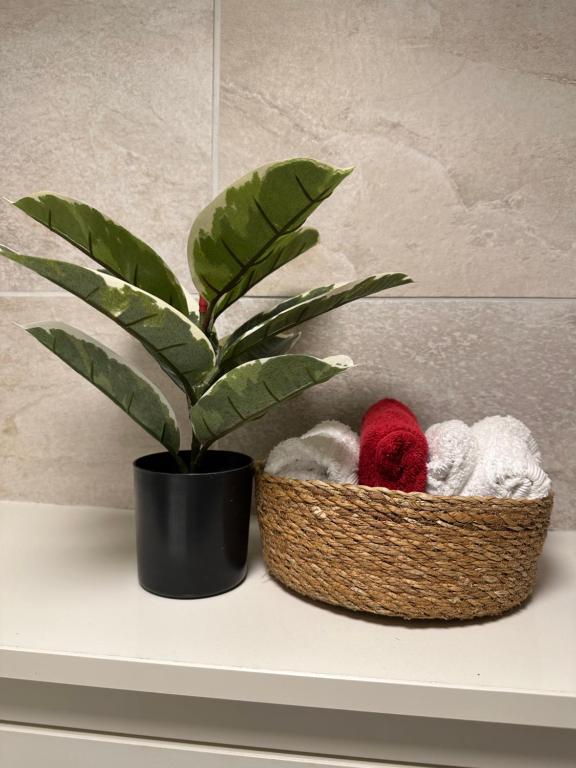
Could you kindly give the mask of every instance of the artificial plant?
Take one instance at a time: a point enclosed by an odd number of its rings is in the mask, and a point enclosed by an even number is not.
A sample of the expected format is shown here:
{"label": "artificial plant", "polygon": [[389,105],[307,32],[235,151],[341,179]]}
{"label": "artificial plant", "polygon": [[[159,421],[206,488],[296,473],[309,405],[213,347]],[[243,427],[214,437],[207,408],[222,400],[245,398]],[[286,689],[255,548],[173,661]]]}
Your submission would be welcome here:
{"label": "artificial plant", "polygon": [[193,470],[204,451],[217,439],[315,384],[324,382],[353,365],[349,357],[339,356],[321,359],[308,355],[288,353],[300,335],[291,331],[301,323],[358,298],[412,281],[402,273],[383,274],[344,284],[319,287],[286,300],[244,322],[229,336],[219,339],[214,325],[218,317],[266,276],[308,250],[318,242],[318,231],[302,227],[308,217],[334,190],[353,169],[337,169],[310,159],[294,159],[261,167],[227,188],[199,214],[191,229],[188,242],[188,259],[193,282],[200,295],[198,313],[191,310],[189,297],[165,262],[152,248],[95,209],[83,203],[49,193],[21,198],[12,204],[89,256],[100,268],[93,269],[68,262],[34,257],[0,246],[0,254],[32,270],[75,295],[117,323],[142,344],[187,397],[192,433],[190,457],[180,452],[180,435],[174,411],[159,389],[140,372],[97,341],[74,327],[54,322],[36,323],[24,329],[108,396],[173,455],[181,472]]}

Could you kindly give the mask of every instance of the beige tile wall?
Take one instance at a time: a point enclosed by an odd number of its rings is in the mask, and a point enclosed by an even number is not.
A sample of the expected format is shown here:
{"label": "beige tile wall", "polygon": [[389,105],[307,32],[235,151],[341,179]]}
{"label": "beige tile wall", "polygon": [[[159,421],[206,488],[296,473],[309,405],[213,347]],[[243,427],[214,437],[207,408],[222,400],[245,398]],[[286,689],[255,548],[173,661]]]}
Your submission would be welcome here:
{"label": "beige tile wall", "polygon": [[119,507],[131,506],[131,460],[137,456],[163,449],[156,442],[88,382],[67,367],[19,326],[31,322],[56,319],[85,330],[145,372],[148,377],[161,384],[178,411],[180,424],[186,424],[186,410],[178,396],[179,390],[168,381],[141,347],[112,322],[71,296],[53,297],[36,294],[23,299],[16,297],[0,298],[0,362],[1,380],[0,421],[1,459],[0,468],[0,498],[30,499],[54,503],[91,504]]}
{"label": "beige tile wall", "polygon": [[[2,137],[0,143],[1,194],[11,200],[41,190],[50,190],[91,203],[158,249],[179,275],[186,278],[185,251],[188,223],[210,197],[212,113],[212,0],[75,0],[0,0],[0,100],[2,119]],[[24,246],[37,255],[64,255],[73,260],[78,252],[47,233],[22,213],[0,200],[0,230],[2,242]],[[9,263],[0,263],[0,290],[46,290],[46,283]]]}
{"label": "beige tile wall", "polygon": [[[353,355],[357,367],[332,382],[322,385],[226,438],[221,445],[262,457],[279,439],[302,432],[323,418],[338,418],[358,429],[363,411],[378,398],[392,395],[411,405],[425,426],[442,419],[459,417],[471,422],[489,413],[511,413],[530,424],[540,444],[557,493],[555,526],[568,528],[576,523],[572,501],[576,468],[576,426],[571,405],[576,399],[576,303],[571,300],[466,300],[428,301],[371,299],[351,305],[309,323],[297,349],[321,356],[346,353]],[[181,395],[135,342],[110,321],[72,297],[37,296],[0,298],[0,369],[2,373],[0,411],[2,458],[0,465],[0,497],[122,506],[131,506],[131,462],[136,456],[159,449],[156,443],[87,382],[71,371],[18,326],[31,321],[57,319],[85,329],[135,364],[165,390],[185,428],[187,411]],[[272,303],[269,299],[246,299],[239,302],[220,326],[223,333]],[[187,442],[189,432],[183,428],[183,440]]]}
{"label": "beige tile wall", "polygon": [[[284,156],[310,155],[338,165],[355,167],[355,172],[315,216],[323,240],[305,264],[296,261],[257,286],[260,295],[284,295],[333,280],[347,280],[377,271],[400,270],[413,276],[415,284],[394,292],[415,299],[369,300],[316,323],[305,346],[316,352],[351,352],[361,368],[290,405],[290,431],[295,434],[321,417],[335,415],[357,426],[363,408],[377,397],[390,394],[411,403],[424,423],[456,416],[470,421],[488,413],[512,413],[528,421],[541,443],[558,492],[555,525],[576,525],[570,498],[576,483],[570,457],[576,448],[576,433],[570,413],[575,391],[576,352],[573,331],[576,308],[576,176],[573,163],[576,151],[576,6],[571,0],[543,3],[526,0],[404,0],[241,0],[222,0],[221,55],[220,179],[223,186],[252,167]],[[248,445],[261,455],[286,432],[286,409],[228,439],[231,445]]]}
{"label": "beige tile wall", "polygon": [[401,269],[415,278],[416,285],[402,291],[411,296],[574,296],[576,291],[576,176],[573,165],[576,149],[576,4],[568,0],[537,2],[530,0],[434,0],[314,0],[223,0],[221,86],[221,179],[224,184],[255,165],[286,155],[310,155],[357,170],[317,217],[324,246],[304,270],[297,263],[270,278],[266,288],[275,294],[298,289],[329,274],[342,281],[362,273]]}
{"label": "beige tile wall", "polygon": [[[393,268],[411,273],[417,283],[388,298],[368,299],[309,324],[299,349],[318,354],[351,353],[359,367],[226,439],[227,445],[263,456],[274,442],[331,415],[357,427],[363,409],[376,398],[391,395],[409,402],[425,424],[457,416],[471,421],[488,413],[513,413],[531,425],[541,445],[557,491],[555,526],[574,527],[576,428],[572,415],[576,362],[576,238],[574,152],[576,141],[576,6],[571,2],[368,0],[221,0],[220,58],[213,72],[213,9],[211,0],[80,0],[76,3],[0,0],[0,104],[3,120],[1,193],[11,198],[47,187],[92,202],[157,247],[189,287],[184,255],[187,230],[193,215],[211,197],[211,177],[218,169],[221,186],[260,163],[304,153],[341,165],[355,164],[357,170],[314,217],[323,237],[317,251],[271,277],[223,319],[227,327],[270,304],[271,298],[315,285]],[[132,458],[157,446],[107,400],[13,324],[55,318],[78,325],[129,357],[166,388],[183,421],[186,413],[178,393],[113,324],[21,269],[0,265],[0,497],[123,506],[132,504],[130,468]],[[36,254],[78,256],[8,205],[0,207],[0,239]],[[221,94],[213,105],[213,75]]]}
{"label": "beige tile wall", "polygon": [[[439,420],[459,418],[471,423],[488,414],[510,413],[530,424],[540,445],[557,494],[554,522],[557,528],[576,526],[573,500],[576,471],[576,425],[572,405],[576,400],[576,303],[572,300],[452,300],[369,299],[343,308],[307,324],[297,349],[321,356],[346,353],[351,355],[358,367],[282,406],[265,418],[224,439],[226,445],[261,457],[283,437],[300,434],[322,419],[337,418],[359,429],[362,413],[378,398],[393,396],[408,404],[426,427]],[[243,319],[271,302],[262,299],[243,301],[234,314]]]}

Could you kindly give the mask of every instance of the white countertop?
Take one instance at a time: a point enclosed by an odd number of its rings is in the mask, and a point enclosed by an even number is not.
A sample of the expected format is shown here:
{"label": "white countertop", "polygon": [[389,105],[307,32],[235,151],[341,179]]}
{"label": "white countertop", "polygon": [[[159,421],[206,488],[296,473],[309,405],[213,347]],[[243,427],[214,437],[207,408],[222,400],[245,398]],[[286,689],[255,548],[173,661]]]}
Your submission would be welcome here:
{"label": "white countertop", "polygon": [[287,592],[267,575],[259,554],[256,530],[253,536],[249,577],[239,588],[221,596],[197,601],[175,601],[148,594],[137,585],[132,513],[128,511],[9,502],[0,502],[0,677],[195,696],[386,713],[576,728],[576,531],[550,533],[541,564],[539,586],[533,599],[521,610],[497,620],[463,624],[413,623],[360,616],[314,604]]}

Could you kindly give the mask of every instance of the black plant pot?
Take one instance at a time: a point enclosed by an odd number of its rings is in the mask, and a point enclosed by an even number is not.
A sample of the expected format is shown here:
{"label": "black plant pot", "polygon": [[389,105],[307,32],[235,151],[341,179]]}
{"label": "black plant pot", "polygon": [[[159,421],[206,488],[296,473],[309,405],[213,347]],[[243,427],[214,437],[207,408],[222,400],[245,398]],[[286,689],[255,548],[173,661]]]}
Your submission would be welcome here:
{"label": "black plant pot", "polygon": [[[140,585],[149,592],[172,598],[202,598],[232,590],[244,580],[247,568],[247,552],[253,476],[252,458],[239,453],[213,450],[206,453],[195,473],[180,474],[170,453],[156,453],[139,458],[134,463],[138,573]],[[189,452],[180,452],[185,461],[189,458]]]}

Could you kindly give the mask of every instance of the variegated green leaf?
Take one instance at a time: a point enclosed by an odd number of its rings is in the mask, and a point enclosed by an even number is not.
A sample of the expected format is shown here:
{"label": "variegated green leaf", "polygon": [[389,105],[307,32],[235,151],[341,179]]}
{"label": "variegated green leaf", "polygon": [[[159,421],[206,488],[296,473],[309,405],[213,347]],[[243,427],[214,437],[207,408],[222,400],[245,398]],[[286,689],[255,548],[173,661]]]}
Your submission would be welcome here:
{"label": "variegated green leaf", "polygon": [[326,286],[318,287],[310,290],[282,301],[269,310],[265,310],[254,315],[242,324],[232,333],[222,341],[222,345],[225,351],[231,348],[239,338],[244,336],[249,331],[261,325],[279,313],[306,302],[310,299],[323,295],[331,291],[334,287],[334,284]]}
{"label": "variegated green leaf", "polygon": [[242,178],[223,192],[201,212],[193,224],[188,240],[188,258],[193,280],[198,290],[209,302],[214,303],[236,286],[252,268],[262,260],[281,237],[300,228],[308,217],[333,191],[352,169],[339,169],[308,159],[294,159],[262,167]]}
{"label": "variegated green leaf", "polygon": [[195,294],[192,294],[184,288],[182,288],[186,301],[187,309],[186,313],[188,317],[194,324],[199,325],[199,315],[197,310],[199,297]]}
{"label": "variegated green leaf", "polygon": [[187,302],[182,288],[176,277],[158,254],[144,242],[94,208],[75,200],[48,193],[40,193],[34,196],[24,197],[12,203],[17,207],[76,247],[115,276],[160,298],[184,314],[188,313]]}
{"label": "variegated green leaf", "polygon": [[232,289],[220,297],[213,310],[213,316],[216,317],[255,286],[259,282],[274,271],[283,266],[314,246],[318,241],[319,236],[317,231],[309,228],[290,233],[279,238],[260,260],[247,270],[239,281]]}
{"label": "variegated green leaf", "polygon": [[277,357],[251,361],[237,367],[225,374],[213,384],[190,410],[190,416],[195,435],[201,443],[209,444],[248,421],[258,419],[274,406],[296,396],[307,388],[326,381],[353,366],[352,360],[345,356],[328,357],[324,360],[306,355],[285,355]]}
{"label": "variegated green leaf", "polygon": [[243,355],[239,355],[238,358],[231,358],[224,364],[220,367],[220,373],[224,373],[234,367],[255,359],[273,357],[280,355],[286,355],[294,346],[300,338],[302,334],[298,332],[290,334],[280,334],[266,338],[261,342],[248,349]]}
{"label": "variegated green leaf", "polygon": [[175,455],[179,452],[180,437],[175,415],[170,405],[158,388],[141,373],[127,364],[111,350],[73,327],[63,324],[48,322],[25,326],[26,330],[51,351],[106,395],[137,423]]}
{"label": "variegated green leaf", "polygon": [[253,346],[269,337],[288,330],[304,322],[352,301],[386,289],[412,283],[411,279],[400,272],[369,277],[358,281],[317,289],[281,303],[271,310],[258,316],[255,323],[253,317],[249,324],[249,328],[243,332],[241,328],[230,336],[222,357],[223,363],[232,357],[243,354]]}
{"label": "variegated green leaf", "polygon": [[202,331],[189,319],[164,301],[124,281],[100,271],[57,260],[42,259],[17,253],[0,244],[0,255],[25,266],[79,297],[117,323],[142,343],[174,380],[179,380],[186,391],[191,393],[195,387],[215,365],[215,356],[212,346]]}

